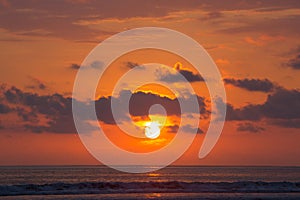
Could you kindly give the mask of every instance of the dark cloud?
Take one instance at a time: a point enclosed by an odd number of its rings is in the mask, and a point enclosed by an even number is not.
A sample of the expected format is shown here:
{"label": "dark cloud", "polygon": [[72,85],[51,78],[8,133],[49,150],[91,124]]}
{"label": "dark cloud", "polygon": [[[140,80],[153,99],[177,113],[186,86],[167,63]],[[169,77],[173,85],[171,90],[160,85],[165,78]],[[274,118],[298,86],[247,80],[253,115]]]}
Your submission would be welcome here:
{"label": "dark cloud", "polygon": [[179,69],[179,71],[178,69],[179,73],[183,75],[187,80],[187,81],[192,82],[204,81],[204,80],[199,74],[195,74],[188,70],[184,69]]}
{"label": "dark cloud", "polygon": [[245,120],[257,121],[260,120],[262,117],[262,113],[259,105],[252,105],[252,104],[239,108],[234,108],[231,104],[227,104],[226,116],[226,120],[238,120],[236,121]]}
{"label": "dark cloud", "polygon": [[[24,92],[19,89],[15,87],[11,87],[4,92],[3,96],[6,102],[10,104],[14,104],[16,113],[21,119],[24,125],[24,127],[38,133],[38,132],[49,131],[56,133],[60,133],[64,132],[69,133],[76,133],[75,129],[72,116],[72,99],[59,94],[47,95],[42,96],[37,94],[28,92]],[[47,121],[42,123],[40,119]]]}
{"label": "dark cloud", "polygon": [[70,65],[69,68],[74,70],[78,70],[80,67],[80,65],[76,64],[74,64],[74,63]]}
{"label": "dark cloud", "polygon": [[100,69],[104,67],[104,63],[101,61],[96,61],[92,62],[89,66],[85,66],[88,67],[95,69]]}
{"label": "dark cloud", "polygon": [[99,120],[104,122],[108,124],[115,124],[115,121],[112,113],[111,106],[111,97],[106,97],[108,98],[102,97],[95,101],[95,106],[96,112],[98,119]]}
{"label": "dark cloud", "polygon": [[27,122],[38,123],[39,121],[37,114],[31,110],[32,111],[27,112],[29,111],[27,111],[23,108],[21,108],[17,107],[16,112],[17,110],[17,115],[22,118],[23,121]]}
{"label": "dark cloud", "polygon": [[131,61],[127,62],[126,61],[125,66],[130,69],[136,68],[141,69],[145,69],[145,67],[144,66],[134,62],[129,62]]}
{"label": "dark cloud", "polygon": [[125,64],[127,68],[132,69],[140,65],[138,63],[130,62],[126,62]]}
{"label": "dark cloud", "polygon": [[300,53],[296,58],[292,59],[288,62],[288,66],[293,67],[291,68],[295,69],[299,70],[300,68]]}
{"label": "dark cloud", "polygon": [[222,12],[218,11],[211,11],[213,12],[208,12],[205,16],[200,19],[203,20],[210,20],[219,19],[224,17],[224,14]]}
{"label": "dark cloud", "polygon": [[300,128],[300,119],[273,119],[268,121],[270,122],[268,123],[275,125],[283,127],[292,128]]}
{"label": "dark cloud", "polygon": [[[65,133],[75,133],[76,131],[73,120],[72,107],[72,98],[66,97],[59,94],[45,95],[40,95],[33,93],[23,91],[15,87],[11,87],[11,88],[4,90],[2,95],[6,103],[14,105],[15,109],[14,110],[17,115],[26,129],[38,133],[42,132]],[[129,107],[129,111],[132,116],[148,116],[148,112],[151,106],[155,104],[160,104],[165,108],[168,115],[180,115],[180,107],[177,99],[171,99],[167,97],[162,97],[156,94],[139,92],[133,94],[129,91],[125,90],[121,92],[119,97],[101,97],[95,101],[95,108],[98,120],[108,124],[115,124],[116,122],[112,114],[111,107],[112,100],[118,107],[118,111],[121,113],[115,118],[118,120],[129,120],[129,117],[126,112],[125,107],[125,100],[128,96],[131,96]],[[90,125],[87,121],[92,119],[91,114],[84,112],[89,109],[91,105],[74,100],[74,102],[82,111],[79,122],[88,130],[95,130],[94,126]],[[206,114],[206,106],[202,97],[198,97],[201,113]],[[5,114],[11,110],[6,104],[0,104],[0,111]],[[191,108],[187,107],[185,109],[191,112],[196,112]],[[190,99],[185,99],[188,106]]]}
{"label": "dark cloud", "polygon": [[17,104],[26,106],[30,107],[33,111],[38,113],[48,115],[67,114],[71,113],[71,98],[66,98],[59,94],[57,94],[41,96],[35,93],[25,92],[24,92],[19,89],[15,87],[13,87],[4,92],[4,96],[9,103]]}
{"label": "dark cloud", "polygon": [[163,81],[169,83],[183,82],[184,81],[181,77],[180,74],[189,82],[197,82],[204,81],[203,77],[199,74],[195,74],[187,69],[183,69],[178,67],[176,69],[178,73],[174,74],[169,72],[170,71],[156,71],[158,80]]}
{"label": "dark cloud", "polygon": [[267,101],[262,105],[261,106],[262,111],[266,117],[277,119],[295,119],[300,118],[300,92],[299,90],[295,90],[279,89],[274,94],[268,95]]}
{"label": "dark cloud", "polygon": [[267,79],[251,79],[245,78],[247,79],[241,79],[225,78],[224,80],[225,84],[229,84],[245,89],[249,91],[256,91],[265,92],[269,92],[273,91],[276,86],[270,81]]}
{"label": "dark cloud", "polygon": [[[179,103],[179,99],[175,99],[171,99],[167,97],[163,97],[156,94],[140,92],[138,92],[133,94],[130,100],[130,114],[134,116],[143,116],[148,115],[148,111],[152,105],[157,104],[158,104],[162,105],[165,109],[168,115],[175,115],[180,116],[181,112]],[[200,113],[201,114],[206,117],[209,113],[207,109],[207,106],[203,97],[196,96],[198,102]],[[195,97],[189,96],[188,98],[184,98],[180,99],[180,100],[184,101],[186,106],[181,108],[183,108],[186,112],[194,113],[196,112],[192,106],[192,98],[196,98]]]}
{"label": "dark cloud", "polygon": [[[59,94],[45,95],[40,95],[33,93],[22,91],[14,86],[6,90],[2,89],[0,111],[4,115],[9,112],[15,112],[21,121],[21,123],[25,128],[34,132],[75,133],[76,131],[73,120],[72,111],[72,98],[66,97]],[[235,108],[231,105],[227,103],[227,111],[226,120],[245,121],[258,121],[263,119],[271,124],[283,127],[290,127],[299,128],[300,112],[300,90],[289,90],[280,88],[269,94],[264,104],[252,104],[239,108]],[[180,116],[181,112],[178,99],[172,99],[167,97],[163,97],[156,94],[140,92],[132,93],[129,91],[123,90],[118,97],[101,97],[95,101],[95,107],[98,120],[104,123],[111,124],[116,123],[111,111],[111,102],[114,100],[120,113],[117,118],[119,120],[129,120],[129,117],[124,109],[127,97],[131,95],[129,109],[130,115],[143,117],[148,116],[148,111],[152,105],[159,104],[164,107],[168,115],[175,115]],[[87,122],[92,119],[89,113],[84,113],[92,105],[81,102],[75,100],[74,103],[81,108],[82,112],[80,118],[80,123],[88,130],[93,130],[96,128]],[[204,116],[209,117],[209,112],[205,103],[205,99],[201,97],[197,97],[200,108],[200,113]],[[185,110],[195,114],[195,110],[189,106],[192,96],[183,100],[188,104]],[[252,130],[248,124],[239,124],[239,130],[247,129]],[[168,127],[170,132],[176,132],[179,127]],[[195,131],[188,127],[184,127],[185,131],[190,132]],[[203,130],[197,130],[199,134]],[[255,132],[254,127],[251,132]]]}
{"label": "dark cloud", "polygon": [[102,61],[95,61],[90,64],[86,66],[75,64],[74,63],[69,66],[69,68],[73,70],[77,70],[81,68],[82,69],[99,69],[103,68],[104,64]]}
{"label": "dark cloud", "polygon": [[195,133],[200,134],[205,133],[199,128],[194,128],[190,126],[192,125],[186,125],[182,127],[183,131],[187,132],[188,133]]}
{"label": "dark cloud", "polygon": [[171,125],[173,126],[168,126],[164,127],[166,128],[168,132],[173,133],[177,133],[179,128],[179,126],[177,125]]}
{"label": "dark cloud", "polygon": [[29,76],[31,77],[29,77],[32,83],[32,85],[28,85],[26,88],[37,90],[37,89],[40,90],[46,90],[47,88],[46,84],[44,83],[40,80],[36,78]]}
{"label": "dark cloud", "polygon": [[167,97],[162,97],[156,94],[140,92],[138,92],[133,94],[130,100],[130,106],[129,104],[130,113],[131,115],[136,116],[144,116],[148,115],[148,112],[151,106],[155,104],[159,104],[163,106],[165,109],[168,115],[180,115],[181,112],[180,109],[179,103],[177,99],[171,99]]}
{"label": "dark cloud", "polygon": [[[227,103],[227,107],[226,120],[244,120],[257,121],[263,119],[263,118],[268,119],[274,124],[279,126],[288,127],[289,124],[291,127],[295,127],[294,123],[300,119],[300,90],[289,90],[281,88],[276,90],[273,94],[268,95],[267,100],[262,104],[252,104],[239,108],[235,108],[231,105]],[[289,119],[292,122],[288,122]]]}
{"label": "dark cloud", "polygon": [[251,123],[245,122],[247,123],[242,123],[238,124],[237,132],[238,131],[244,132],[244,131],[256,133],[266,130],[263,127],[257,126]]}
{"label": "dark cloud", "polygon": [[49,127],[45,126],[37,125],[25,124],[24,127],[25,129],[30,131],[34,133],[41,133],[47,131],[47,128]]}
{"label": "dark cloud", "polygon": [[11,110],[12,112],[12,109],[6,105],[1,103],[0,104],[0,114],[5,114],[10,112]]}
{"label": "dark cloud", "polygon": [[[200,134],[205,133],[199,128],[194,128],[190,126],[192,125],[184,125],[183,127],[182,125],[182,130],[187,133],[193,133]],[[166,128],[168,132],[173,133],[177,133],[179,129],[179,126],[177,125],[173,125],[171,126],[167,126]]]}
{"label": "dark cloud", "polygon": [[297,54],[293,57],[295,58],[290,59],[287,64],[287,66],[292,68],[293,69],[300,70],[300,47],[298,47],[294,53],[295,54]]}

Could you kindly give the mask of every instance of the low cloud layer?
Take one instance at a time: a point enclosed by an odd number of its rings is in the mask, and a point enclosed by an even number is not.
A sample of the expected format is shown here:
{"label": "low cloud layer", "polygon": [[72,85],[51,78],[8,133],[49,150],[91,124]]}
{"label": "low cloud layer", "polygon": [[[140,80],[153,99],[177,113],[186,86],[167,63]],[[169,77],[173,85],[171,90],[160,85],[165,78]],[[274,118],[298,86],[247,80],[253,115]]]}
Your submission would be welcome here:
{"label": "low cloud layer", "polygon": [[[72,113],[72,98],[58,94],[46,95],[40,95],[29,92],[25,92],[15,87],[12,87],[7,89],[3,89],[0,95],[1,102],[0,107],[1,123],[3,128],[9,128],[5,122],[7,114],[15,114],[16,120],[14,126],[21,126],[25,129],[38,133],[42,132],[65,133],[76,133]],[[291,128],[299,128],[300,116],[300,90],[289,90],[280,88],[268,95],[265,102],[261,104],[250,104],[244,107],[236,108],[230,104],[227,104],[227,110],[226,121],[237,121],[241,122],[238,126],[238,131],[242,131],[259,132],[264,130],[262,128],[248,123],[263,121],[276,126]],[[124,109],[125,100],[129,95],[131,96],[129,110],[131,116],[139,116],[143,117],[148,116],[148,112],[151,106],[155,104],[160,104],[165,108],[168,115],[173,115],[180,116],[181,113],[178,99],[171,99],[167,97],[162,97],[156,94],[140,92],[132,93],[124,89],[118,97],[102,97],[94,101],[98,120],[107,124],[115,124],[116,122],[111,111],[111,102],[115,101],[116,105],[120,106],[120,110],[121,114],[118,119],[125,121],[131,119]],[[204,98],[197,96],[199,105],[201,116],[208,120],[210,111],[208,109]],[[88,130],[95,130],[94,126],[87,122],[92,119],[89,113],[82,112],[80,123]],[[90,105],[77,101],[74,102],[84,110]],[[169,127],[170,132],[176,131],[179,127]],[[196,112],[191,108],[187,107],[186,110],[192,113]],[[189,127],[185,127],[185,131],[190,132],[196,130],[190,130]],[[189,106],[190,98],[184,99]],[[202,133],[200,129],[196,132]]]}
{"label": "low cloud layer", "polygon": [[[18,118],[18,122],[26,129],[38,133],[42,132],[65,133],[76,133],[72,113],[72,99],[59,94],[45,95],[40,95],[28,92],[25,92],[15,87],[11,87],[11,88],[4,90],[0,97],[4,101],[0,105],[0,114],[15,113]],[[98,119],[100,121],[107,124],[115,124],[116,122],[112,114],[111,107],[111,102],[114,101],[120,108],[119,110],[121,114],[116,118],[119,120],[130,120],[128,115],[124,109],[126,101],[127,95],[131,96],[129,108],[130,115],[135,116],[148,116],[148,112],[151,106],[155,104],[161,104],[166,110],[168,115],[175,115],[180,116],[181,113],[178,99],[171,99],[167,97],[162,97],[158,95],[150,93],[138,92],[133,94],[129,91],[124,90],[120,94],[120,96],[116,98],[110,97],[102,97],[96,100],[95,101],[95,108]],[[91,125],[86,121],[93,119],[90,114],[84,112],[90,105],[78,101],[74,101],[77,105],[83,111],[81,117],[81,122],[87,130],[92,130],[96,128]],[[204,116],[207,114],[206,105],[203,97],[198,97],[200,111]],[[195,111],[191,108],[187,107],[186,109],[191,112]],[[185,99],[188,106],[190,99]]]}

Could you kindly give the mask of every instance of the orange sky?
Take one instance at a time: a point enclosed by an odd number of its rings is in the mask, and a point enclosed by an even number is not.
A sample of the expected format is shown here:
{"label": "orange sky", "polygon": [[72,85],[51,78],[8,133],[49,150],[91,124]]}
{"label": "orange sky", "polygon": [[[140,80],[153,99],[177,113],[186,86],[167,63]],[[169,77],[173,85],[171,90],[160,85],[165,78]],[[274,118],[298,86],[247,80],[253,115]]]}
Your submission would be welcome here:
{"label": "orange sky", "polygon": [[[299,79],[300,71],[300,5],[298,1],[230,1],[226,2],[216,1],[129,1],[124,5],[124,1],[91,1],[63,1],[59,4],[51,1],[34,2],[0,1],[0,33],[1,59],[0,76],[1,80],[0,97],[0,165],[60,165],[75,164],[86,165],[100,163],[86,151],[75,130],[68,109],[66,114],[60,111],[58,105],[69,106],[68,98],[72,97],[73,84],[78,68],[85,58],[96,45],[113,34],[134,28],[149,26],[164,27],[179,31],[191,37],[204,47],[217,65],[223,78],[227,95],[228,117],[218,143],[209,155],[200,161],[197,156],[209,122],[209,117],[201,120],[199,128],[205,133],[199,133],[190,149],[175,164],[229,165],[300,165],[299,141],[300,137],[300,103]],[[110,96],[115,83],[129,69],[128,64],[160,63],[172,67],[179,61],[182,65],[180,69],[197,75],[195,68],[184,59],[176,55],[163,51],[150,49],[131,52],[118,58],[109,68],[99,83],[95,99]],[[176,133],[172,133],[165,128],[158,140],[142,139],[135,139],[123,135],[114,124],[105,123],[105,118],[101,122],[111,140],[128,151],[145,152],[160,148],[170,141]],[[190,82],[197,95],[205,98],[207,114],[210,110],[208,91],[203,81]],[[148,87],[139,88],[141,92],[149,92],[174,98],[167,90]],[[177,116],[168,116],[170,126],[176,124]],[[10,87],[19,88],[18,92]],[[8,96],[13,91],[14,97]]]}

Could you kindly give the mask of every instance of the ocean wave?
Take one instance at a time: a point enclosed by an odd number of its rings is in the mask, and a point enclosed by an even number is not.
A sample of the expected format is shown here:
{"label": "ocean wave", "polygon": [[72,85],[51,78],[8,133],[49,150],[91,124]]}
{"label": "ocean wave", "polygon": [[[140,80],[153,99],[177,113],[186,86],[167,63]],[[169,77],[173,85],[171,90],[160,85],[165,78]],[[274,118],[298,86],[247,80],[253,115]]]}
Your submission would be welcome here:
{"label": "ocean wave", "polygon": [[98,194],[121,193],[171,193],[175,192],[188,193],[220,193],[218,192],[227,193],[292,193],[290,192],[300,193],[300,182],[253,182],[249,181],[233,182],[184,182],[173,181],[169,182],[98,182],[67,183],[36,184],[8,185],[0,185],[0,196],[29,195],[51,195],[58,194],[56,195],[67,194]]}

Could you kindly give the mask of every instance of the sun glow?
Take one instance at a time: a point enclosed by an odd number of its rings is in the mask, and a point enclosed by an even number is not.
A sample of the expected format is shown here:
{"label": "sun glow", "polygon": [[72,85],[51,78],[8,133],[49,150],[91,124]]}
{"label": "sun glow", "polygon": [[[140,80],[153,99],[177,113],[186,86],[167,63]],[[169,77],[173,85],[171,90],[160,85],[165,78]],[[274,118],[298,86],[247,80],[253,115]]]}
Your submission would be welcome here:
{"label": "sun glow", "polygon": [[145,135],[147,138],[154,139],[158,138],[160,134],[160,130],[161,124],[159,122],[155,121],[149,121],[151,122],[146,122],[145,125]]}

